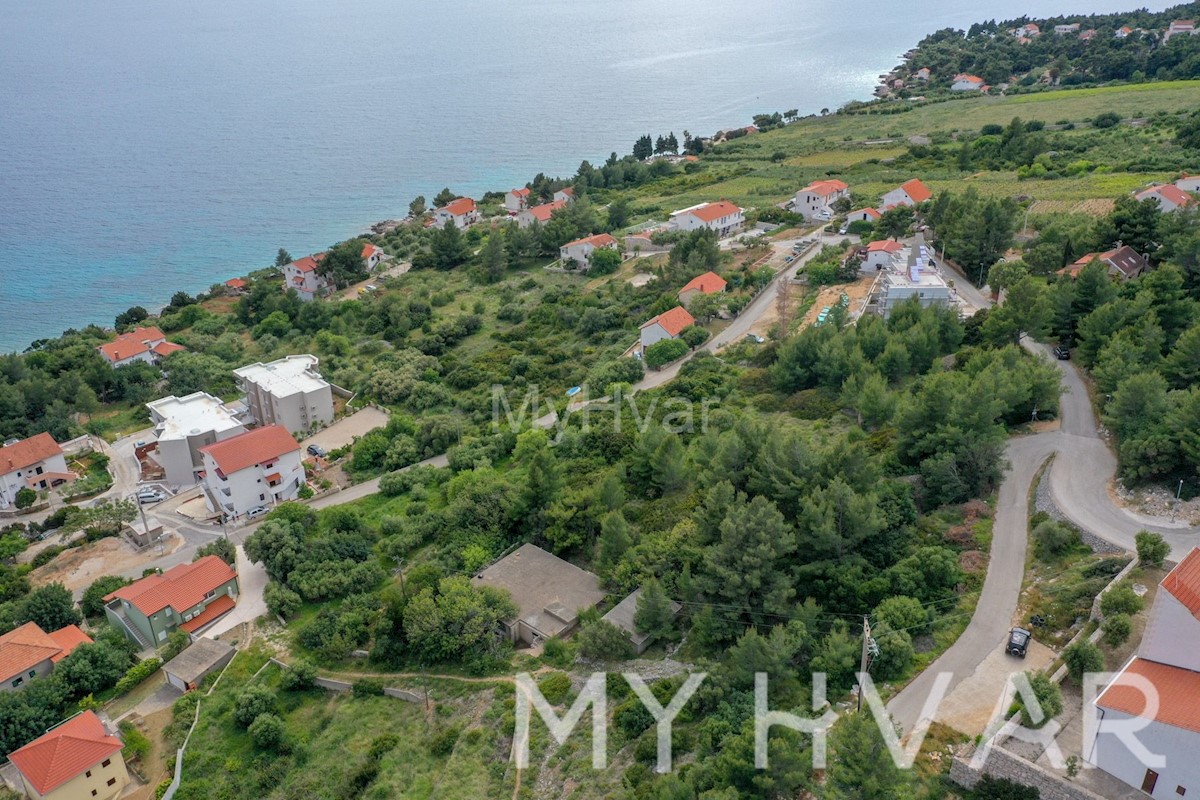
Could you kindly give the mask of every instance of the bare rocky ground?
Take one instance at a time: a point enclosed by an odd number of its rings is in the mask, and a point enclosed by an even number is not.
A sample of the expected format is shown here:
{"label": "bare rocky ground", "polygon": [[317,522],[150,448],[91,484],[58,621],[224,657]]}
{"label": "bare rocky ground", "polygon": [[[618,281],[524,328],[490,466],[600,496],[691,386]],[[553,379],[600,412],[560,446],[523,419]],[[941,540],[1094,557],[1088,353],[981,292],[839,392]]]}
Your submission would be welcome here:
{"label": "bare rocky ground", "polygon": [[1126,488],[1118,481],[1115,488],[1115,494],[1119,501],[1141,514],[1169,519],[1173,517],[1180,521],[1184,521],[1193,526],[1200,525],[1200,496],[1187,500],[1176,501],[1174,493],[1168,488],[1159,486],[1135,489]]}

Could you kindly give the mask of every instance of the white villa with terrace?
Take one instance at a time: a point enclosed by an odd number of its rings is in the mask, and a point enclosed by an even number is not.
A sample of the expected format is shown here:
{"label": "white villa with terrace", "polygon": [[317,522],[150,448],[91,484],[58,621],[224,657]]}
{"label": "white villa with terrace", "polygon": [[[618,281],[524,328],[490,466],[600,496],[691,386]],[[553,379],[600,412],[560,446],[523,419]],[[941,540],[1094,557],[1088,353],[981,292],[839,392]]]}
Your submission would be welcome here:
{"label": "white villa with terrace", "polygon": [[676,211],[671,214],[668,226],[668,230],[689,231],[705,228],[715,231],[721,239],[740,231],[745,222],[743,209],[727,201],[723,200],[715,203],[704,203]]}

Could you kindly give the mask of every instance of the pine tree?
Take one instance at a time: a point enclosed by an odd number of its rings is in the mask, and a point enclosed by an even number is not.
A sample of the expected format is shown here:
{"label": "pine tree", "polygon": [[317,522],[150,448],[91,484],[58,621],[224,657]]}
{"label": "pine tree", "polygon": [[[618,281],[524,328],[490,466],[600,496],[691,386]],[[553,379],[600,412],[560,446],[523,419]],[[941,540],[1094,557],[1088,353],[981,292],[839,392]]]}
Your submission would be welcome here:
{"label": "pine tree", "polygon": [[669,629],[671,622],[671,603],[658,579],[650,576],[643,584],[636,605],[634,620],[635,627],[640,633],[655,637],[661,636]]}
{"label": "pine tree", "polygon": [[625,492],[621,475],[614,471],[608,474],[601,483],[598,493],[598,499],[601,506],[605,511],[615,511],[621,508],[625,502]]}
{"label": "pine tree", "polygon": [[502,236],[498,230],[494,230],[489,234],[481,255],[481,266],[484,279],[489,283],[494,283],[502,279],[507,269],[507,257]]}
{"label": "pine tree", "polygon": [[685,451],[678,437],[674,435],[668,435],[651,455],[652,483],[662,494],[669,494],[686,486],[688,477],[687,472]]}
{"label": "pine tree", "polygon": [[614,568],[626,551],[632,544],[631,528],[620,511],[614,511],[609,513],[602,519],[597,558],[597,566],[603,572],[607,572]]}
{"label": "pine tree", "polygon": [[847,716],[835,726],[830,743],[832,754],[826,775],[827,779],[824,796],[830,800],[906,800],[913,797],[911,774],[896,766],[887,749],[881,733],[870,714],[860,713]]}

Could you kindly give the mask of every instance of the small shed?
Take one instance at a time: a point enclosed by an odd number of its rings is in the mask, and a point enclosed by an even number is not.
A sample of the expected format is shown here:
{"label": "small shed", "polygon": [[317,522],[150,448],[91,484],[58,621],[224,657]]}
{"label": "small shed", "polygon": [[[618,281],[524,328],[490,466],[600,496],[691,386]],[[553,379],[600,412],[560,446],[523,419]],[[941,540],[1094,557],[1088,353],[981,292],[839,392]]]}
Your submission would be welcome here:
{"label": "small shed", "polygon": [[[637,602],[641,592],[640,588],[631,593],[605,615],[602,619],[625,632],[635,648],[637,654],[642,654],[652,642],[652,637],[648,634],[640,633],[633,622],[637,608]],[[680,603],[671,600],[670,606],[672,617],[678,614],[682,607]]]}
{"label": "small shed", "polygon": [[235,650],[230,645],[211,639],[197,639],[178,655],[162,667],[168,683],[184,692],[196,688],[205,676],[224,667],[233,657]]}
{"label": "small shed", "polygon": [[163,525],[156,517],[147,515],[144,524],[140,518],[126,524],[126,533],[139,548],[144,548],[156,541],[163,535]]}

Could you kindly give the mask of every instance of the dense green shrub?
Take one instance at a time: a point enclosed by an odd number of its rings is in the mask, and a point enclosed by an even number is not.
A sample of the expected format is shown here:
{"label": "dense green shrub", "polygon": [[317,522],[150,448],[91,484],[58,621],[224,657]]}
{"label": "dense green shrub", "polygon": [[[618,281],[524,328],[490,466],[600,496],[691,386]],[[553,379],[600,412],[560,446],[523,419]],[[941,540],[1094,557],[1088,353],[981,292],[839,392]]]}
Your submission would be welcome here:
{"label": "dense green shrub", "polygon": [[1113,648],[1118,647],[1128,640],[1132,632],[1132,622],[1128,614],[1115,614],[1105,618],[1101,626],[1104,632],[1103,638],[1106,645]]}
{"label": "dense green shrub", "polygon": [[130,691],[159,669],[163,663],[163,659],[156,657],[151,657],[137,663],[126,672],[117,682],[114,688],[117,695],[124,695]]}
{"label": "dense green shrub", "polygon": [[1131,587],[1126,582],[1122,582],[1105,593],[1101,596],[1100,607],[1101,613],[1106,617],[1119,614],[1133,615],[1139,612],[1144,605],[1143,600],[1136,595]]}
{"label": "dense green shrub", "polygon": [[1143,530],[1137,533],[1135,537],[1136,548],[1140,564],[1151,567],[1161,567],[1165,559],[1170,553],[1170,546],[1160,534]]}
{"label": "dense green shrub", "polygon": [[558,705],[567,699],[571,690],[571,683],[570,678],[565,672],[553,672],[538,680],[538,687],[544,698],[552,705]]}
{"label": "dense green shrub", "polygon": [[1103,655],[1095,645],[1087,641],[1080,641],[1064,649],[1062,658],[1072,678],[1079,682],[1084,674],[1090,672],[1097,672],[1103,669],[1104,663]]}

